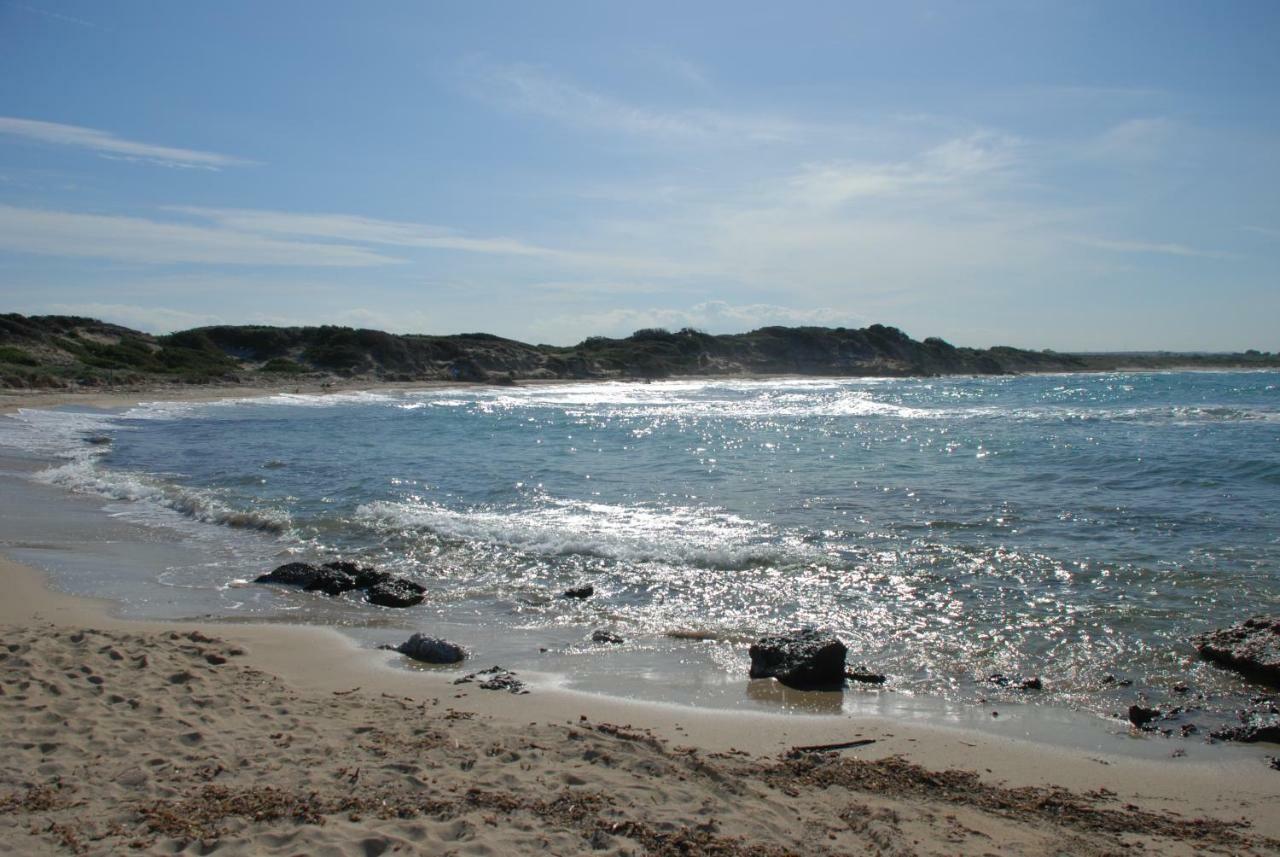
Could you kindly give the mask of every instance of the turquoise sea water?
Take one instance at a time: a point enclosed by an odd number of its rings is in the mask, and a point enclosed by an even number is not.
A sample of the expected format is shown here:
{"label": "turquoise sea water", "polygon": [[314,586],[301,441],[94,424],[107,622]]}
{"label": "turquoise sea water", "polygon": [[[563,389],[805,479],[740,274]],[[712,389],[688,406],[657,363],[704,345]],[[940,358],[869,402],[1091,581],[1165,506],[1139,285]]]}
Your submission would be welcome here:
{"label": "turquoise sea water", "polygon": [[[248,615],[299,610],[312,621],[394,628],[436,625],[477,639],[538,641],[553,654],[573,651],[574,676],[629,670],[637,682],[667,669],[700,672],[708,682],[740,678],[745,640],[802,624],[832,628],[850,644],[850,660],[891,675],[894,691],[972,700],[1002,693],[985,680],[992,673],[1043,677],[1046,700],[1102,711],[1137,693],[1161,694],[1182,681],[1224,711],[1251,689],[1193,659],[1187,636],[1280,606],[1280,373],[1120,373],[1000,378],[722,381],[587,384],[302,396],[201,404],[153,404],[118,413],[26,411],[5,422],[0,442],[51,458],[39,481],[109,498],[108,512],[148,527],[179,528],[208,546],[200,561],[163,567],[118,596],[144,614],[163,585],[167,610]],[[429,587],[429,604],[402,612],[244,584],[279,561],[330,556],[356,557],[410,576]],[[600,626],[626,636],[632,657],[577,644]],[[585,603],[557,599],[559,591],[587,581],[598,593]],[[704,645],[665,636],[685,630],[718,638]],[[1126,692],[1105,683],[1107,674],[1135,682]],[[707,647],[688,659],[674,647]]]}

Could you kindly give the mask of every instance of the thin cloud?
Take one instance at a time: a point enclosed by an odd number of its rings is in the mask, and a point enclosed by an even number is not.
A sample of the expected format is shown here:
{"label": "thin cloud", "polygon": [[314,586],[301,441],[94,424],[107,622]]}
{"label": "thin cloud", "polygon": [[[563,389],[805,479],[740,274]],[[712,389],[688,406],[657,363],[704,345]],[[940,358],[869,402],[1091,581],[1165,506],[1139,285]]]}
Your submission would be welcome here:
{"label": "thin cloud", "polygon": [[360,247],[275,239],[225,229],[161,222],[141,218],[31,209],[0,205],[0,247],[15,252],[70,257],[86,257],[147,264],[195,263],[225,265],[259,265],[313,267],[360,267],[392,264],[400,261]]}
{"label": "thin cloud", "polygon": [[253,162],[218,153],[150,144],[121,138],[110,132],[86,127],[12,117],[0,116],[0,134],[27,139],[42,143],[86,149],[112,159],[149,163],[164,166],[216,170],[225,167],[249,165]]}
{"label": "thin cloud", "polygon": [[450,228],[410,222],[384,220],[344,214],[306,214],[266,210],[212,208],[193,206],[170,206],[167,210],[211,220],[226,229],[249,234],[316,238],[355,243],[446,250],[469,253],[530,258],[572,266],[644,273],[653,276],[673,276],[687,273],[687,267],[674,265],[657,256],[651,258],[570,250],[548,247],[508,237],[472,237]]}
{"label": "thin cloud", "polygon": [[784,118],[730,113],[708,109],[659,110],[633,104],[552,75],[534,66],[481,64],[473,62],[470,66],[472,83],[482,95],[518,110],[552,119],[569,125],[634,136],[690,143],[778,143],[798,140],[808,134],[804,125]]}
{"label": "thin cloud", "polygon": [[1154,254],[1211,259],[1225,259],[1234,258],[1231,254],[1195,248],[1182,244],[1170,242],[1150,242],[1104,239],[1085,237],[1075,237],[1070,239],[1075,243],[1110,251],[1125,253]]}

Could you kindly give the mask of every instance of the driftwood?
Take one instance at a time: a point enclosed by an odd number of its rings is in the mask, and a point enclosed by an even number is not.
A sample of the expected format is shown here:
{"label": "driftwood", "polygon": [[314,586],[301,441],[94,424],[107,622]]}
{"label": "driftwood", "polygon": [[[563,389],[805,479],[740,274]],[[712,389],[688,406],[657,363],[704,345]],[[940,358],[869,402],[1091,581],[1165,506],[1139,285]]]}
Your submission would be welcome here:
{"label": "driftwood", "polygon": [[827,744],[800,746],[793,746],[787,754],[793,756],[805,753],[813,753],[833,751],[861,747],[876,743],[876,739],[863,739],[857,740]]}

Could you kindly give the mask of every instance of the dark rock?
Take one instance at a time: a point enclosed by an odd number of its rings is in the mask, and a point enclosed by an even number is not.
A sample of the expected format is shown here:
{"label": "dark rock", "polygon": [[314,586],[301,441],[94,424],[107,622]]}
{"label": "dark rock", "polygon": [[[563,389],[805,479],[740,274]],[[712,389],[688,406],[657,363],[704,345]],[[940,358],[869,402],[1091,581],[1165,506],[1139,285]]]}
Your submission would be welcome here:
{"label": "dark rock", "polygon": [[110,445],[112,442],[112,438],[108,436],[96,435],[98,436],[89,436],[85,438],[85,442],[90,445],[99,446]]}
{"label": "dark rock", "polygon": [[1241,712],[1242,725],[1238,726],[1221,728],[1210,733],[1212,738],[1247,743],[1265,742],[1280,743],[1280,714],[1270,713]]}
{"label": "dark rock", "polygon": [[1268,757],[1269,767],[1275,770],[1280,770],[1280,758],[1276,757]]}
{"label": "dark rock", "polygon": [[749,651],[751,659],[750,678],[774,678],[786,685],[798,688],[840,687],[844,683],[847,648],[835,635],[813,629],[803,629],[784,636],[765,637],[752,644]]}
{"label": "dark rock", "polygon": [[1172,691],[1179,694],[1186,694],[1189,692],[1189,688],[1187,685],[1179,683],[1172,687]]}
{"label": "dark rock", "polygon": [[336,564],[327,564],[317,570],[311,581],[304,585],[304,591],[317,591],[333,597],[357,588],[356,577],[344,570],[332,566]]}
{"label": "dark rock", "polygon": [[883,674],[875,673],[863,668],[861,669],[846,669],[844,675],[847,680],[863,683],[874,684],[882,684],[886,682],[888,677]]}
{"label": "dark rock", "polygon": [[366,591],[369,602],[381,606],[397,608],[409,607],[421,603],[425,597],[425,588],[413,582],[399,578],[392,578],[375,584]]}
{"label": "dark rock", "polygon": [[478,682],[481,689],[492,690],[503,690],[516,694],[525,694],[529,692],[522,681],[517,678],[514,672],[498,666],[494,666],[488,669],[473,673],[455,680],[454,684],[460,684]]}
{"label": "dark rock", "polygon": [[1128,710],[1127,715],[1129,722],[1136,727],[1141,728],[1146,728],[1146,725],[1152,721],[1163,717],[1162,712],[1158,709],[1147,708],[1137,705],[1131,705]]}
{"label": "dark rock", "polygon": [[356,588],[367,590],[380,583],[384,583],[393,579],[393,577],[390,573],[378,571],[370,567],[362,567],[354,575],[356,584]]}
{"label": "dark rock", "polygon": [[616,645],[624,643],[624,639],[620,635],[608,630],[599,629],[592,632],[592,642],[604,644],[611,644]]}
{"label": "dark rock", "polygon": [[1231,669],[1275,687],[1280,687],[1280,617],[1255,616],[1240,624],[1193,637],[1191,642],[1203,657],[1221,666]]}
{"label": "dark rock", "polygon": [[258,583],[271,583],[304,587],[310,584],[316,577],[319,572],[317,567],[307,563],[299,562],[294,562],[280,566],[268,573],[261,575],[254,580]]}
{"label": "dark rock", "polygon": [[1103,686],[1129,687],[1133,683],[1131,679],[1118,679],[1114,674],[1108,674],[1103,677],[1101,682]]}
{"label": "dark rock", "polygon": [[563,592],[561,598],[580,599],[586,599],[590,597],[594,594],[594,587],[590,584],[577,587],[571,588]]}
{"label": "dark rock", "polygon": [[1197,725],[1193,723],[1182,724],[1180,728],[1181,737],[1186,737],[1198,733],[1199,729]]}
{"label": "dark rock", "polygon": [[414,633],[408,640],[393,649],[415,660],[436,664],[451,664],[460,662],[466,658],[467,654],[461,646],[445,640],[426,636],[420,633]]}
{"label": "dark rock", "polygon": [[989,675],[987,682],[1000,687],[1013,686],[1021,690],[1042,690],[1042,683],[1040,677],[1010,677],[999,673]]}
{"label": "dark rock", "polygon": [[352,561],[346,560],[337,560],[324,563],[321,567],[323,568],[346,573],[353,576],[363,570],[361,566]]}

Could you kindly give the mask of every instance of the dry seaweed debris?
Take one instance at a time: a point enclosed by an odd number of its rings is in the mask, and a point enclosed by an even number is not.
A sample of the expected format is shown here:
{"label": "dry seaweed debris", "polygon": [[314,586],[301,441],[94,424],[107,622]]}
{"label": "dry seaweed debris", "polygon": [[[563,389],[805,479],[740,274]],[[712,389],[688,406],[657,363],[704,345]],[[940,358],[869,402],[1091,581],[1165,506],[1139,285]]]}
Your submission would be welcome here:
{"label": "dry seaweed debris", "polygon": [[[1042,820],[1080,831],[1113,834],[1142,834],[1175,839],[1228,844],[1260,841],[1240,833],[1251,825],[1246,821],[1225,821],[1213,819],[1182,819],[1141,809],[1128,803],[1117,809],[1098,805],[1109,797],[1104,791],[1083,795],[1058,787],[1006,787],[982,782],[977,772],[957,770],[931,771],[897,756],[876,760],[847,759],[830,754],[787,757],[762,766],[759,773],[770,786],[781,789],[842,787],[851,791],[917,798],[963,805],[1017,820]],[[1280,848],[1280,841],[1265,839],[1260,842],[1271,848]]]}
{"label": "dry seaweed debris", "polygon": [[345,807],[342,801],[324,800],[313,794],[299,795],[271,786],[237,789],[208,784],[191,796],[180,801],[158,800],[145,803],[138,808],[138,813],[149,831],[153,833],[188,840],[216,839],[224,833],[223,824],[228,818],[239,817],[254,821],[271,821],[288,818],[300,823],[323,824],[325,815],[342,811]]}

